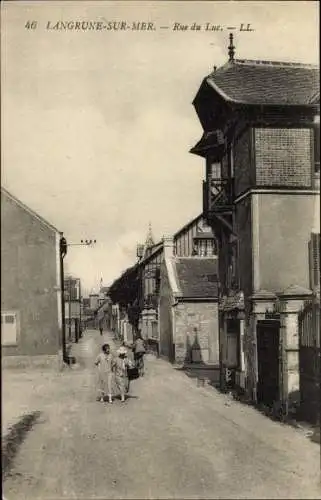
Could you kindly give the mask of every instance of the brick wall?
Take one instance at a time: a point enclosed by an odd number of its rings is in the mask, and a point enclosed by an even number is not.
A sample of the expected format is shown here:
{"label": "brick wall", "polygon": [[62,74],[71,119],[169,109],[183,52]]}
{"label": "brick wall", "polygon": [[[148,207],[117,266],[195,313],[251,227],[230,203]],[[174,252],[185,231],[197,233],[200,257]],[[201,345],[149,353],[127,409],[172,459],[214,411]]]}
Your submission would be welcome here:
{"label": "brick wall", "polygon": [[45,226],[4,194],[1,195],[1,266],[2,270],[1,289],[1,311],[17,311],[18,317],[18,337],[16,346],[2,346],[3,355],[14,355],[57,354],[60,334],[58,316],[58,298],[56,288],[57,284],[56,239],[56,233]]}
{"label": "brick wall", "polygon": [[211,364],[219,364],[219,338],[218,307],[217,302],[179,302],[175,307],[175,330],[174,334],[175,352],[175,360],[179,363],[191,363],[193,356],[191,351],[200,349],[201,361]]}
{"label": "brick wall", "polygon": [[255,135],[256,175],[256,184],[259,186],[275,186],[310,187],[312,184],[312,160],[311,137],[311,130],[304,128],[299,129],[261,128],[255,128]]}

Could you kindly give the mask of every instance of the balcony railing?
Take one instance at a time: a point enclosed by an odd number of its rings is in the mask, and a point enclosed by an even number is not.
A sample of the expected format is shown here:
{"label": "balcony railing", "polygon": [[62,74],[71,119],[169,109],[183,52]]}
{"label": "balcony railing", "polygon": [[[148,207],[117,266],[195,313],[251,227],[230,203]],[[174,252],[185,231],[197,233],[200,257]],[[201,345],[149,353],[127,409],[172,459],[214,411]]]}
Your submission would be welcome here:
{"label": "balcony railing", "polygon": [[223,213],[229,212],[233,209],[234,191],[234,186],[233,179],[212,179],[214,178],[206,180],[208,181],[203,181],[203,213],[208,215],[212,212]]}

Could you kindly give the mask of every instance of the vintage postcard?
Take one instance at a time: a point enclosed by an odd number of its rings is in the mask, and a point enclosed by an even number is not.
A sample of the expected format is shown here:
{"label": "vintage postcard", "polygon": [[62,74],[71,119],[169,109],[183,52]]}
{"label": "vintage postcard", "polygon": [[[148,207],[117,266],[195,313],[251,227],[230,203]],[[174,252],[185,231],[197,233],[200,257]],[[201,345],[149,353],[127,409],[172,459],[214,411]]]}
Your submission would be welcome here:
{"label": "vintage postcard", "polygon": [[319,3],[315,1],[21,1],[1,2],[1,117],[2,123],[1,234],[2,458],[3,488],[5,500],[136,499],[321,498],[320,465],[320,136]]}

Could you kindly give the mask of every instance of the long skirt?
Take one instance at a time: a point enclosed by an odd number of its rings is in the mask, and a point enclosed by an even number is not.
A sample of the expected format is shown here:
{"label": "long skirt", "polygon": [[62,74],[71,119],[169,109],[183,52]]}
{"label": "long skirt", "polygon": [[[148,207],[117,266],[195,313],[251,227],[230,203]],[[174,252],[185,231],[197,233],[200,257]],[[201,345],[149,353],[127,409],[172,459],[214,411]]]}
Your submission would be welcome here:
{"label": "long skirt", "polygon": [[102,396],[107,395],[111,395],[113,391],[113,373],[107,372],[101,372],[103,373],[99,373],[99,380],[98,378],[99,384],[98,382],[99,391]]}
{"label": "long skirt", "polygon": [[124,394],[128,393],[129,389],[129,380],[127,376],[117,376],[116,374],[115,380],[117,388],[120,393],[120,394]]}

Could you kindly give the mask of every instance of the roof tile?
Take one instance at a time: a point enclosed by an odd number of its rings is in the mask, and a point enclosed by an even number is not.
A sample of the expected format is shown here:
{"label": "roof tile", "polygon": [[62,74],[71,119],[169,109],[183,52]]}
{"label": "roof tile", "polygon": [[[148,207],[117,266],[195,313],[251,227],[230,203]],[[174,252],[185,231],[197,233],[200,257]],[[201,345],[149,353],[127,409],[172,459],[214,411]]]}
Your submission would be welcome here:
{"label": "roof tile", "polygon": [[249,104],[282,105],[304,105],[311,104],[319,90],[319,70],[316,66],[294,63],[288,63],[268,61],[235,60],[224,65],[207,77],[207,82],[228,101]]}
{"label": "roof tile", "polygon": [[191,257],[189,258],[176,258],[174,261],[179,287],[181,290],[183,298],[218,298],[218,276],[217,278],[218,268],[217,259],[200,257]]}

